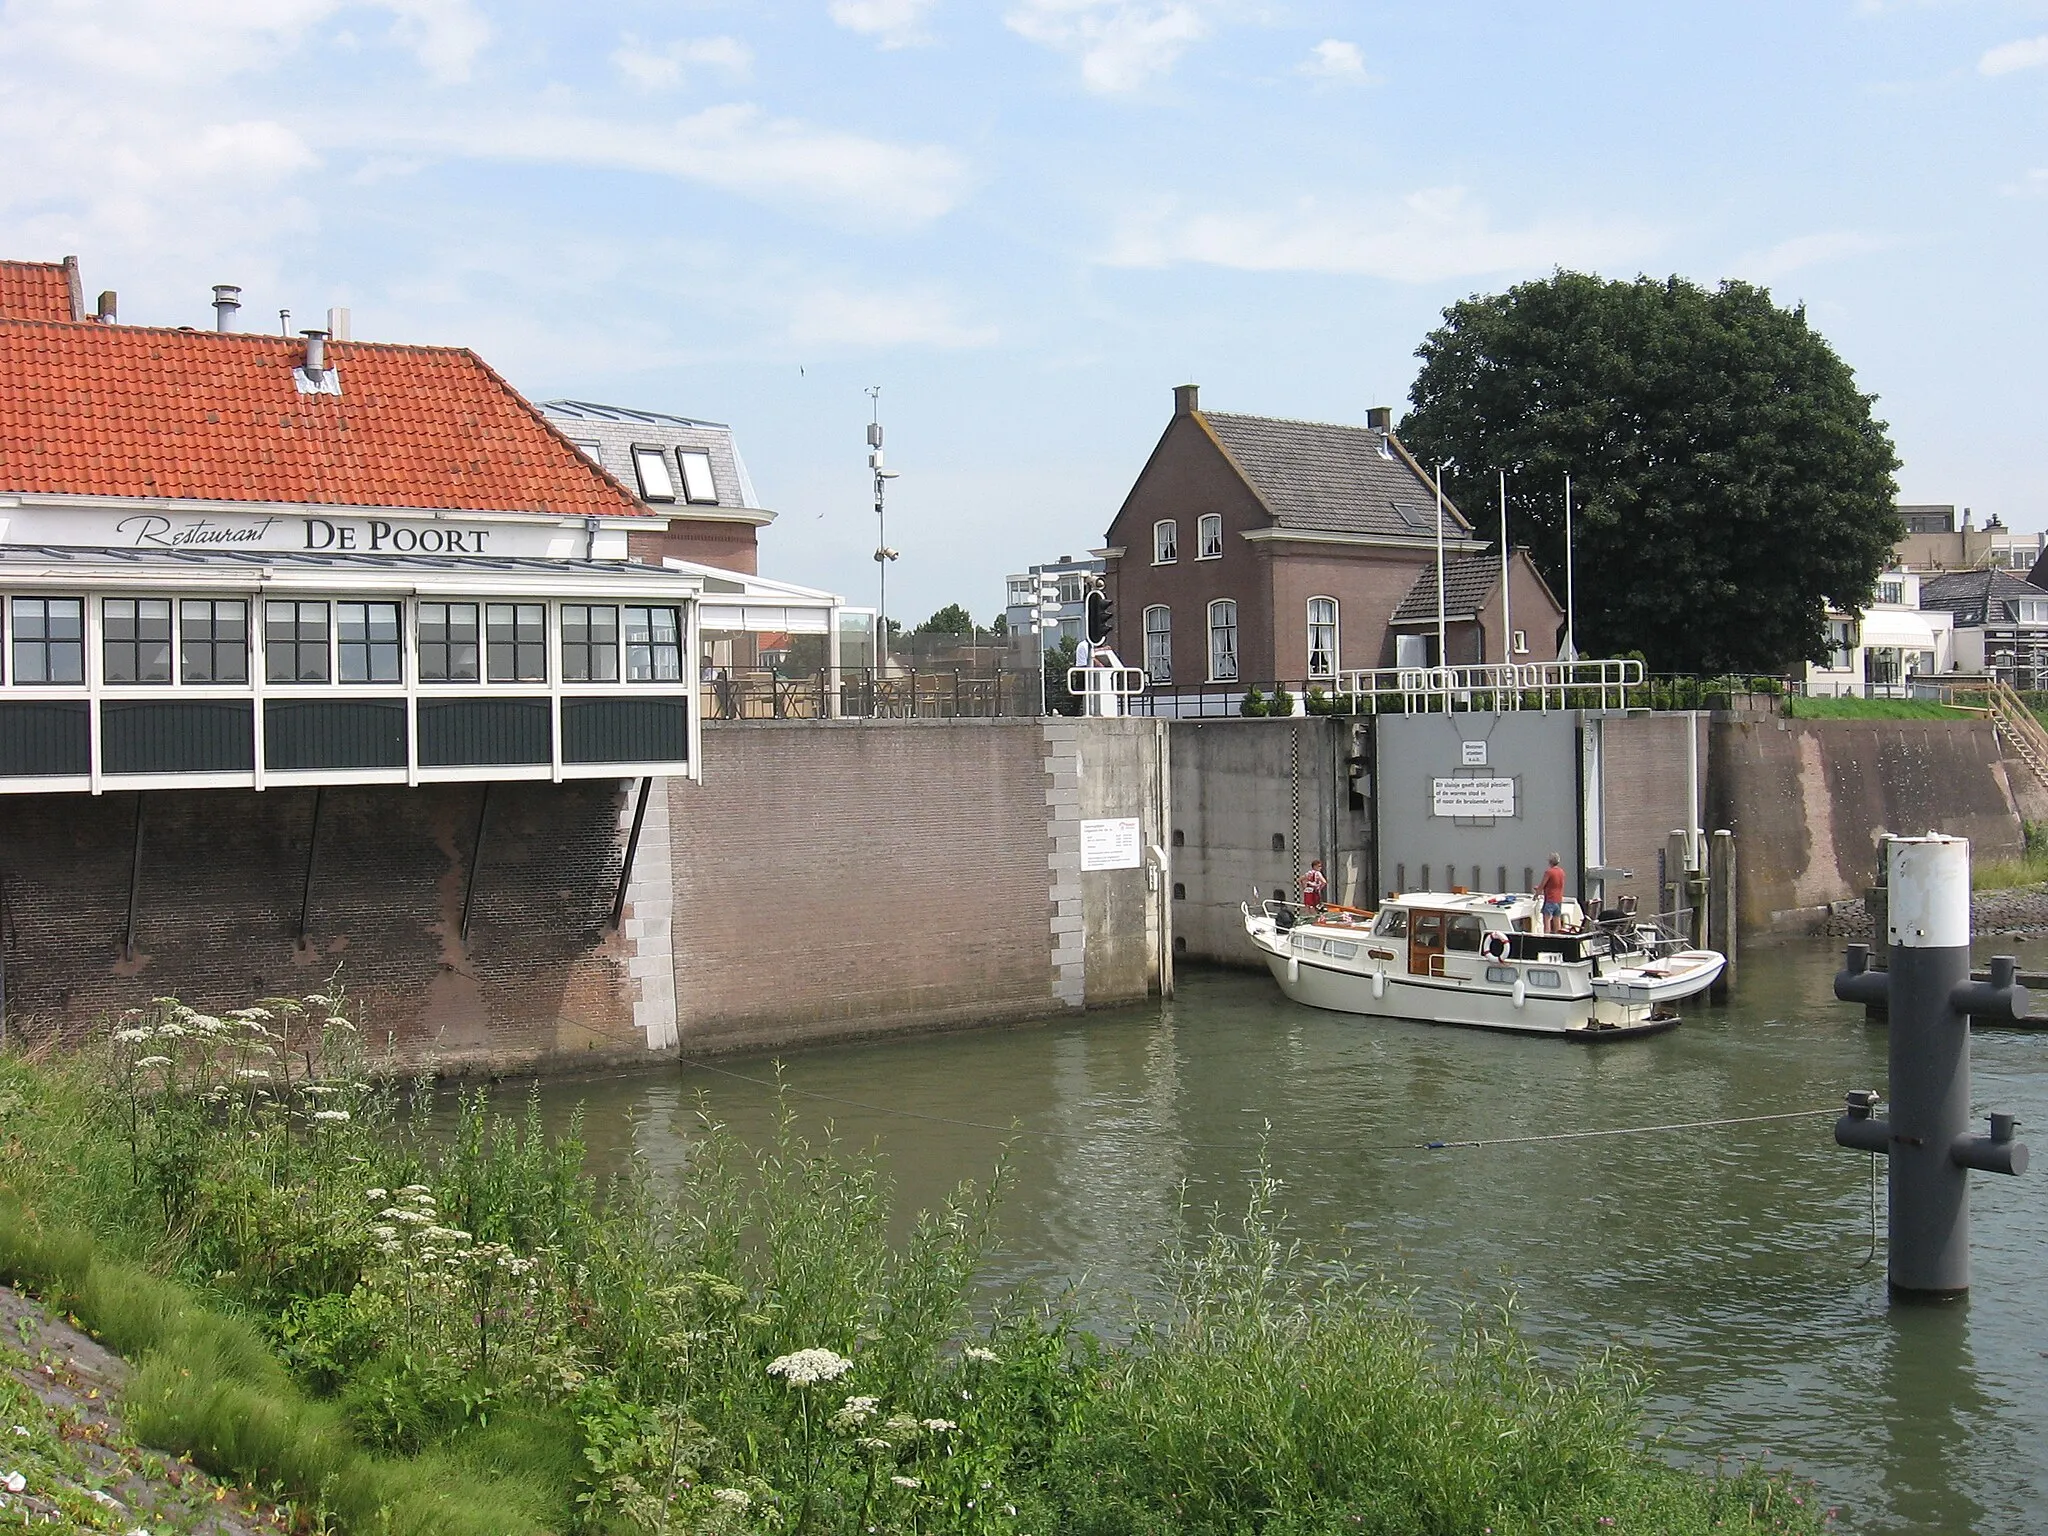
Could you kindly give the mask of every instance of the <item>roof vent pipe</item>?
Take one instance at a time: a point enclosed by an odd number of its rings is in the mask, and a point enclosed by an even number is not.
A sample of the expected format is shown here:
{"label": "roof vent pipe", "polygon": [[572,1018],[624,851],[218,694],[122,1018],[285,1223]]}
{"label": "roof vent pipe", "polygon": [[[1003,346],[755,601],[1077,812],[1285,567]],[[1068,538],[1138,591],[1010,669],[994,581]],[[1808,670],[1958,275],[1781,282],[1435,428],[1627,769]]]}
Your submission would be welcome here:
{"label": "roof vent pipe", "polygon": [[317,382],[326,370],[325,353],[327,334],[324,330],[310,329],[301,332],[307,344],[303,368],[308,377]]}
{"label": "roof vent pipe", "polygon": [[231,284],[215,284],[213,288],[213,306],[216,311],[216,331],[223,333],[230,333],[236,330],[240,304],[241,287]]}
{"label": "roof vent pipe", "polygon": [[99,323],[108,324],[117,323],[117,293],[112,290],[102,291],[98,298],[96,319]]}
{"label": "roof vent pipe", "polygon": [[344,342],[351,340],[351,313],[348,307],[334,306],[327,310],[327,330],[332,340]]}

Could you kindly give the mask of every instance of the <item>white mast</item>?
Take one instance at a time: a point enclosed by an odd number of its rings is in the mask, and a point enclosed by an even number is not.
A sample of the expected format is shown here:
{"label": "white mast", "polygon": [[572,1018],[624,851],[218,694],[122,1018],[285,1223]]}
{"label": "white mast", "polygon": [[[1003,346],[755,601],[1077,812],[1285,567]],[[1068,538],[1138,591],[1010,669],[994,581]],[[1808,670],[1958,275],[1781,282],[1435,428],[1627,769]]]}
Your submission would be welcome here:
{"label": "white mast", "polygon": [[1503,621],[1502,637],[1503,663],[1513,663],[1513,636],[1509,588],[1510,572],[1510,561],[1508,537],[1508,506],[1506,476],[1504,468],[1500,473],[1501,558],[1502,587],[1501,594]]}
{"label": "white mast", "polygon": [[1571,478],[1568,471],[1564,478],[1564,515],[1566,594],[1567,602],[1566,659],[1577,660],[1575,620],[1574,571],[1573,563]]}

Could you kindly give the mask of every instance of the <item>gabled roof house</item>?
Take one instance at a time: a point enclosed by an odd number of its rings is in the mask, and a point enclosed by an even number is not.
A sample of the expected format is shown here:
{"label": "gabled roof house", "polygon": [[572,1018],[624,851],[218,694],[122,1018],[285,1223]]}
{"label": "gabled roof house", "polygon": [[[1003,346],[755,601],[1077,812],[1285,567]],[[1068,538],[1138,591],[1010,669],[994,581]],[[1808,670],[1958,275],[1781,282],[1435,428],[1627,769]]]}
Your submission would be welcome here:
{"label": "gabled roof house", "polygon": [[[1119,654],[1128,665],[1144,667],[1153,694],[1271,684],[1333,686],[1342,671],[1436,661],[1435,568],[1439,543],[1437,486],[1391,431],[1391,412],[1375,408],[1363,427],[1204,411],[1195,385],[1174,391],[1174,413],[1110,527],[1103,553]],[[1553,658],[1559,609],[1524,554],[1510,563],[1512,604],[1530,650],[1520,656],[1466,589],[1498,603],[1499,556],[1449,499],[1444,499],[1441,534],[1458,613],[1445,615],[1449,663]],[[1396,619],[1423,599],[1424,581],[1430,623],[1421,631]],[[1401,633],[1419,640],[1420,650],[1396,644]]]}
{"label": "gabled roof house", "polygon": [[1990,672],[2017,689],[2048,688],[2048,591],[2001,569],[1982,569],[1920,578],[1919,603],[1922,610],[1942,610],[1954,616],[1954,668],[1961,672]]}

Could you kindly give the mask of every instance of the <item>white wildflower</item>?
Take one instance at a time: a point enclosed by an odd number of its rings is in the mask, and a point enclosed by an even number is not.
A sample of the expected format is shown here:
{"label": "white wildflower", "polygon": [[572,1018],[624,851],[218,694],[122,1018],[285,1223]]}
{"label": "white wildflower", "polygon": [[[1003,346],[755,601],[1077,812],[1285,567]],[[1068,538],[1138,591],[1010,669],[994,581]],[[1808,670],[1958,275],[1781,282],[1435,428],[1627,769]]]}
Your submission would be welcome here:
{"label": "white wildflower", "polygon": [[398,1235],[397,1228],[386,1225],[379,1225],[371,1228],[371,1235],[381,1242],[388,1243],[395,1241]]}
{"label": "white wildflower", "polygon": [[189,1033],[182,1025],[174,1021],[166,1021],[158,1026],[155,1032],[158,1038],[165,1038],[169,1039],[182,1038]]}
{"label": "white wildflower", "polygon": [[899,1475],[893,1475],[890,1480],[893,1485],[908,1489],[915,1489],[921,1487],[921,1480],[914,1477]]}
{"label": "white wildflower", "polygon": [[136,1063],[137,1068],[148,1068],[165,1067],[172,1064],[172,1059],[168,1057],[159,1055],[153,1055],[139,1059]]}
{"label": "white wildflower", "polygon": [[435,1242],[455,1242],[466,1243],[472,1240],[471,1234],[462,1230],[432,1224],[421,1235],[423,1240]]}
{"label": "white wildflower", "polygon": [[742,1510],[748,1508],[752,1502],[752,1496],[744,1489],[726,1487],[712,1490],[711,1497],[716,1500]]}
{"label": "white wildflower", "polygon": [[264,1021],[273,1018],[271,1011],[260,1006],[254,1005],[230,1011],[228,1017],[243,1021]]}
{"label": "white wildflower", "polygon": [[314,1121],[333,1124],[346,1123],[352,1118],[348,1110],[317,1110],[312,1117]]}
{"label": "white wildflower", "polygon": [[126,1044],[138,1043],[152,1038],[153,1032],[147,1028],[130,1028],[121,1030],[115,1032],[113,1037],[115,1041]]}
{"label": "white wildflower", "polygon": [[861,1437],[854,1442],[859,1449],[870,1451],[885,1451],[893,1448],[891,1441],[885,1438],[875,1437]]}
{"label": "white wildflower", "polygon": [[941,1418],[929,1418],[922,1421],[922,1427],[926,1430],[933,1433],[941,1433],[957,1429],[957,1423]]}
{"label": "white wildflower", "polygon": [[399,1196],[411,1198],[426,1197],[431,1195],[431,1189],[427,1186],[413,1184],[401,1188],[398,1192]]}
{"label": "white wildflower", "polygon": [[781,1376],[792,1386],[807,1386],[819,1382],[837,1380],[851,1369],[854,1362],[828,1349],[810,1348],[777,1358],[767,1366],[767,1374]]}
{"label": "white wildflower", "polygon": [[251,1081],[268,1080],[271,1075],[267,1069],[245,1068],[237,1071],[236,1075],[240,1078]]}
{"label": "white wildflower", "polygon": [[375,1187],[365,1191],[365,1200],[373,1202],[388,1199],[388,1191],[380,1187]]}
{"label": "white wildflower", "polygon": [[209,1033],[217,1032],[224,1026],[218,1017],[191,1012],[184,1014],[184,1022],[194,1028]]}
{"label": "white wildflower", "polygon": [[963,1351],[964,1358],[973,1361],[992,1364],[1000,1364],[1000,1357],[994,1352],[986,1348],[977,1346],[967,1346]]}

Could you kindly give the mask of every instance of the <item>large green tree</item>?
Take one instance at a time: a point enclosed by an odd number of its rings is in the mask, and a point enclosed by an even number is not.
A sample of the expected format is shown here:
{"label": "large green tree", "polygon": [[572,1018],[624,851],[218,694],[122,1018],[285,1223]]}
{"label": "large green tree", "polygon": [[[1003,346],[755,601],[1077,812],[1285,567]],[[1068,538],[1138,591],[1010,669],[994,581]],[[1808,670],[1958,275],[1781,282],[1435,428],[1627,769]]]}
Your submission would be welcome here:
{"label": "large green tree", "polygon": [[917,626],[916,634],[948,634],[964,636],[972,636],[975,632],[975,626],[968,612],[957,602],[941,608],[926,620]]}
{"label": "large green tree", "polygon": [[1456,458],[1444,486],[1485,537],[1497,535],[1499,471],[1509,473],[1510,538],[1530,550],[1562,602],[1564,595],[1563,479],[1572,475],[1578,652],[1596,656],[1642,651],[1656,671],[1768,671],[1825,655],[1825,608],[1863,605],[1902,530],[1895,508],[1895,451],[1848,367],[1797,309],[1777,307],[1766,290],[1736,281],[1710,291],[1680,278],[1626,282],[1562,273],[1452,306],[1417,351],[1423,362],[1399,436],[1422,463]]}

